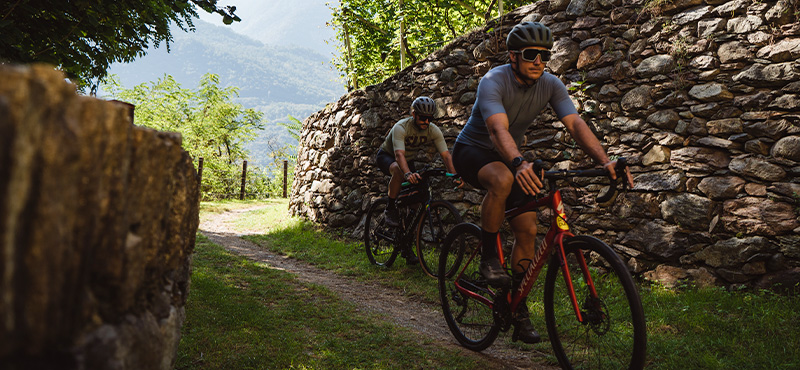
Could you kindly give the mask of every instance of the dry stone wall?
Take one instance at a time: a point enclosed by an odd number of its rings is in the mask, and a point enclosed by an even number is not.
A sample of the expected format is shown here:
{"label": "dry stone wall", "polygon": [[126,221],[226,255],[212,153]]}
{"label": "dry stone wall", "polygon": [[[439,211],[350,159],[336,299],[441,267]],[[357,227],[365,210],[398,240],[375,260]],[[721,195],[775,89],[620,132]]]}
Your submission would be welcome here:
{"label": "dry stone wall", "polygon": [[[547,68],[569,86],[574,103],[611,155],[628,157],[635,177],[636,188],[622,195],[611,209],[599,209],[591,200],[602,184],[580,183],[566,197],[573,206],[573,230],[597,236],[616,248],[635,272],[670,285],[685,278],[706,285],[793,285],[800,281],[800,27],[797,1],[703,0],[675,0],[657,6],[638,0],[551,0],[523,7],[461,38],[383,82],[348,94],[305,120],[291,203],[292,212],[328,226],[348,228],[359,236],[365,210],[371,200],[385,194],[387,180],[373,165],[375,152],[392,124],[405,115],[414,96],[429,95],[439,103],[439,123],[450,145],[469,117],[479,80],[489,69],[508,62],[504,39],[511,27],[525,19],[547,24],[555,34],[554,55]],[[551,112],[545,112],[527,134],[523,150],[526,157],[542,159],[556,168],[584,168],[592,165]],[[469,219],[475,220],[482,193],[472,189],[442,191],[441,196],[456,203]],[[420,154],[420,159],[436,158],[429,152]]]}
{"label": "dry stone wall", "polygon": [[189,284],[190,258],[198,225],[198,193],[196,173],[188,154],[181,148],[181,136],[134,126],[131,106],[77,95],[74,86],[65,82],[64,75],[47,66],[17,67],[0,64],[0,369],[173,369]]}

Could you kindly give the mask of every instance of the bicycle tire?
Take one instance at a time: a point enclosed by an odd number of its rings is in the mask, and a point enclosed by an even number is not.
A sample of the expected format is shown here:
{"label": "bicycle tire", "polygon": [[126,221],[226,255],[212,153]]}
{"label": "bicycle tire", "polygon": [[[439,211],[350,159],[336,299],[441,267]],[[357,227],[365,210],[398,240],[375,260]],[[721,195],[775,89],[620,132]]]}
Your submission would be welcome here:
{"label": "bicycle tire", "polygon": [[[429,276],[436,278],[438,275],[439,259],[447,233],[455,226],[462,222],[462,218],[456,207],[452,203],[442,200],[436,200],[431,202],[425,211],[423,212],[416,229],[416,243],[417,255],[419,259],[422,270]],[[452,266],[448,266],[445,271],[446,274],[452,274]]]}
{"label": "bicycle tire", "polygon": [[[561,268],[558,249],[550,261],[546,277],[544,297],[546,323],[550,341],[557,359],[563,369],[643,369],[646,357],[646,332],[644,312],[636,286],[625,264],[610,247],[598,239],[586,236],[577,236],[565,240],[564,245],[568,268],[585,324],[578,322]],[[598,296],[597,301],[591,297],[589,288],[577,262],[577,253],[582,253],[586,261]]]}
{"label": "bicycle tire", "polygon": [[386,196],[375,201],[370,206],[366,216],[364,227],[364,243],[367,256],[371,263],[383,267],[391,267],[399,253],[399,249],[395,247],[398,228],[387,225],[384,218],[384,212],[389,200]]}
{"label": "bicycle tire", "polygon": [[[500,327],[495,321],[492,306],[455,289],[457,281],[462,287],[469,287],[470,291],[483,297],[490,302],[494,302],[494,292],[489,288],[488,284],[479,272],[480,256],[480,227],[470,223],[463,223],[454,227],[447,236],[443,252],[440,257],[440,270],[444,269],[455,262],[456,268],[456,273],[450,275],[446,274],[439,274],[438,281],[442,309],[449,329],[460,344],[466,348],[475,351],[480,351],[488,347],[494,342],[498,335]],[[454,247],[464,252],[461,259],[461,253],[451,254],[446,251]],[[450,261],[453,256],[459,257],[459,261]]]}

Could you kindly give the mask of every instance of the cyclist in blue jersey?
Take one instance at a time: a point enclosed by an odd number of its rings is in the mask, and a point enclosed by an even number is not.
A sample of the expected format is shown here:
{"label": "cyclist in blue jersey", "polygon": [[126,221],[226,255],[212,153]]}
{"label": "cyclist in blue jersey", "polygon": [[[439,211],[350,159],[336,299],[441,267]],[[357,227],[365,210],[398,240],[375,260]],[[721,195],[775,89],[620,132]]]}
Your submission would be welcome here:
{"label": "cyclist in blue jersey", "polygon": [[[498,260],[499,232],[507,206],[518,203],[526,195],[537,194],[543,186],[531,163],[524,158],[519,148],[526,132],[540,112],[549,104],[575,140],[588,155],[609,171],[612,178],[616,178],[614,161],[610,161],[605,151],[586,123],[579,115],[560,79],[544,70],[546,62],[550,60],[553,37],[550,29],[539,22],[524,22],[515,26],[508,35],[506,43],[511,63],[490,70],[480,81],[474,106],[468,122],[457,138],[453,150],[454,165],[463,180],[475,187],[488,190],[481,204],[482,256],[480,271],[491,285],[518,288],[530,259],[535,254],[536,212],[520,214],[509,221],[515,239],[511,257],[512,277],[505,274]],[[542,339],[531,325],[526,303],[522,302],[514,315],[515,337],[527,343],[538,343]],[[628,182],[632,187],[632,177],[627,172]]]}

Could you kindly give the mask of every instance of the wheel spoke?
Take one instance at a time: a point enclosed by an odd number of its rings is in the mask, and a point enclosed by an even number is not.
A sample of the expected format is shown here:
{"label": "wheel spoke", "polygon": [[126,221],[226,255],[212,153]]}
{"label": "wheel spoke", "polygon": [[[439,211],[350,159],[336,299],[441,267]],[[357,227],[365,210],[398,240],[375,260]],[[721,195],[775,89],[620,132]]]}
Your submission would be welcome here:
{"label": "wheel spoke", "polygon": [[384,216],[384,212],[388,203],[388,198],[382,198],[375,201],[369,208],[365,222],[364,237],[365,250],[370,261],[374,264],[380,266],[389,267],[394,261],[398,253],[395,248],[396,228],[391,228],[385,224]]}
{"label": "wheel spoke", "polygon": [[418,225],[417,232],[417,252],[423,271],[430,276],[435,277],[438,275],[438,268],[439,258],[442,252],[444,240],[447,234],[453,227],[461,222],[461,217],[456,208],[449,202],[440,200],[432,201],[422,216]]}
{"label": "wheel spoke", "polygon": [[[545,291],[545,312],[549,335],[557,358],[563,368],[588,369],[598,369],[643,368],[646,339],[644,317],[637,291],[626,267],[611,249],[595,238],[579,237],[569,240],[564,247],[567,253],[566,267],[569,271],[584,322],[578,322],[563,273],[557,261],[551,262],[548,269]],[[593,296],[588,280],[584,277],[578,257],[581,252],[589,266],[589,271],[597,296]]]}
{"label": "wheel spoke", "polygon": [[[499,326],[495,324],[492,309],[489,305],[477,299],[473,294],[482,296],[492,301],[491,292],[483,287],[482,278],[477,271],[480,261],[480,256],[477,252],[480,241],[479,235],[480,229],[472,224],[460,224],[449,233],[444,245],[439,264],[439,272],[446,268],[454,267],[455,272],[451,274],[439,274],[438,281],[444,315],[449,328],[457,340],[468,349],[479,351],[491,345],[499,333]],[[456,284],[469,292],[459,291]],[[461,256],[466,252],[471,256]]]}

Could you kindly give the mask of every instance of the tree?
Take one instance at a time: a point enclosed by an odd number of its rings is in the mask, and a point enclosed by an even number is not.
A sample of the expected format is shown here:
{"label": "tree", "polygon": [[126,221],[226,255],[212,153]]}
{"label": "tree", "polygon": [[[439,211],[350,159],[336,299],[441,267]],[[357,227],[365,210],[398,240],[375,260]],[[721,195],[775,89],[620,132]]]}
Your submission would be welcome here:
{"label": "tree", "polygon": [[0,61],[20,63],[44,62],[58,67],[82,89],[88,87],[93,93],[106,76],[110,64],[117,62],[129,62],[146,54],[146,50],[151,44],[157,47],[164,41],[168,49],[172,38],[169,26],[174,23],[181,29],[194,31],[192,19],[198,17],[195,6],[199,7],[205,11],[221,15],[226,25],[241,19],[234,14],[236,6],[217,7],[218,0],[150,0],[128,1],[78,0],[63,1],[7,0],[0,4]]}
{"label": "tree", "polygon": [[[273,194],[282,194],[283,188],[283,162],[287,161],[287,185],[290,187],[293,181],[295,169],[297,162],[297,146],[289,144],[280,146],[275,140],[270,140],[266,143],[270,151],[269,155],[273,160],[271,165],[267,165],[270,167],[270,177],[272,180],[269,185],[269,191]],[[293,139],[299,142],[303,122],[288,114],[288,122],[275,122],[286,129]]]}
{"label": "tree", "polygon": [[[338,31],[336,37],[341,43],[339,56],[332,62],[346,79],[350,89],[377,83],[401,70],[401,44],[408,64],[412,64],[443,46],[448,42],[472,29],[483,25],[496,14],[497,0],[341,0],[339,6],[332,8],[332,20],[328,23]],[[503,7],[509,10],[530,2],[524,0],[505,0]],[[403,34],[399,33],[401,20],[403,24]]]}
{"label": "tree", "polygon": [[[219,88],[219,77],[214,74],[205,74],[201,80],[197,90],[184,89],[171,76],[167,75],[157,81],[138,85],[131,89],[123,88],[112,76],[108,86],[103,87],[116,99],[134,104],[134,123],[159,130],[180,132],[183,139],[182,146],[195,159],[204,158],[204,167],[202,193],[205,198],[222,196],[237,193],[242,161],[249,159],[244,144],[256,137],[256,131],[264,128],[262,112],[246,108],[232,101],[239,95],[236,87]],[[259,183],[258,171],[253,171],[256,175],[248,175],[253,184]]]}

